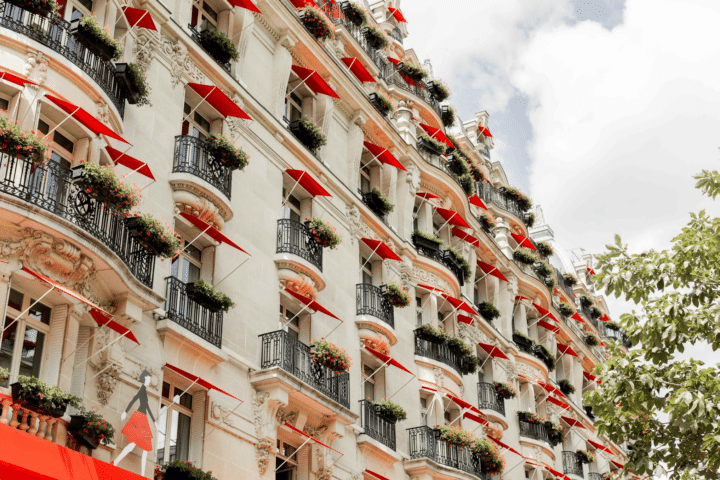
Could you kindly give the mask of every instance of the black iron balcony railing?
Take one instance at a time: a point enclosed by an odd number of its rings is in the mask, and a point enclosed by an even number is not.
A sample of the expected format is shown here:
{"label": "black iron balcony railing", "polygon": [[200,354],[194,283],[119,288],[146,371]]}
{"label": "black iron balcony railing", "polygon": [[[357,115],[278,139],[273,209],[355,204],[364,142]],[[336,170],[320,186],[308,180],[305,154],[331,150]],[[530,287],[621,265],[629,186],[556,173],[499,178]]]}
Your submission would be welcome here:
{"label": "black iron balcony railing", "polygon": [[520,436],[528,437],[537,440],[543,441],[552,446],[554,446],[550,440],[547,430],[543,424],[536,424],[532,423],[519,419],[519,432]]}
{"label": "black iron balcony railing", "polygon": [[364,430],[364,433],[374,439],[393,450],[396,448],[396,427],[395,423],[387,419],[381,415],[376,407],[368,400],[360,400],[361,425]]}
{"label": "black iron balcony railing", "polygon": [[504,399],[500,398],[493,383],[480,382],[478,385],[478,407],[481,409],[491,409],[505,416],[505,406]]}
{"label": "black iron balcony railing", "polygon": [[121,86],[115,79],[116,68],[111,61],[104,61],[78,42],[69,32],[71,23],[56,15],[44,16],[30,12],[19,7],[6,2],[0,2],[0,26],[22,34],[57,52],[90,76],[107,95],[118,111],[121,117],[124,115],[125,101]]}
{"label": "black iron balcony railing", "polygon": [[523,220],[527,217],[523,216],[524,211],[519,208],[516,200],[507,197],[488,183],[476,183],[478,196],[484,201],[493,203]]}
{"label": "black iron balcony railing", "polygon": [[373,195],[369,192],[365,192],[359,189],[358,188],[358,192],[364,204],[377,216],[385,223],[387,223],[387,211],[384,211],[384,207],[382,203]]}
{"label": "black iron balcony railing", "polygon": [[568,296],[568,298],[572,300],[574,297],[573,286],[566,282],[564,278],[564,274],[555,267],[553,267],[554,272],[557,279],[558,284],[565,292]]}
{"label": "black iron balcony railing", "polygon": [[312,148],[306,145],[306,141],[299,132],[298,126],[300,122],[296,121],[291,122],[287,117],[283,116],[283,121],[288,131],[314,156],[319,159],[318,152],[318,148]]}
{"label": "black iron balcony railing", "polygon": [[197,335],[218,348],[222,347],[223,311],[213,312],[188,297],[187,290],[187,284],[175,277],[171,276],[166,278],[167,283],[166,302],[166,317],[191,332]]}
{"label": "black iron balcony railing", "polygon": [[261,335],[261,368],[266,369],[274,367],[278,367],[292,375],[298,379],[346,408],[350,408],[349,381],[349,372],[337,374],[321,365],[314,362],[310,346],[304,344],[287,332],[280,330]]}
{"label": "black iron balcony railing", "polygon": [[207,150],[205,141],[199,138],[188,135],[175,136],[175,147],[174,154],[173,173],[189,173],[209,183],[230,199],[231,195],[232,179],[232,170],[227,167],[210,155]]}
{"label": "black iron balcony railing", "polygon": [[231,73],[231,65],[229,61],[225,62],[222,62],[217,59],[213,53],[205,49],[202,44],[201,39],[201,34],[196,28],[191,25],[187,25],[190,30],[192,39],[212,57],[215,62],[229,74]]}
{"label": "black iron balcony railing", "polygon": [[394,27],[393,30],[391,30],[389,34],[391,38],[398,42],[401,45],[403,45],[403,38],[400,30],[398,27]]}
{"label": "black iron balcony railing", "polygon": [[600,322],[596,317],[595,319],[591,313],[591,309],[583,306],[582,305],[581,310],[581,311],[586,318],[590,320],[591,324],[597,329],[600,330],[600,325],[599,327]]}
{"label": "black iron balcony railing", "polygon": [[397,66],[391,63],[387,63],[378,76],[384,79],[386,83],[395,85],[413,94],[421,99],[436,111],[439,116],[443,115],[440,104],[432,95],[429,91],[425,82],[421,80],[417,81],[411,80],[401,73]]}
{"label": "black iron balcony railing", "polygon": [[431,428],[426,426],[421,426],[408,429],[409,439],[409,447],[411,459],[426,458],[439,464],[449,467],[457,469],[470,474],[483,480],[490,480],[491,476],[482,471],[481,465],[478,458],[472,452],[469,448],[459,446],[448,443],[441,439],[441,434],[440,430]]}
{"label": "black iron balcony railing", "polygon": [[599,322],[598,326],[598,330],[601,336],[603,337],[612,339],[622,344],[626,348],[631,348],[632,344],[626,334],[622,331],[616,330],[609,328],[605,322]]}
{"label": "black iron balcony railing", "polygon": [[421,356],[435,360],[445,364],[455,369],[459,374],[461,371],[461,357],[457,354],[451,351],[445,343],[441,344],[432,343],[422,339],[415,335],[415,354]]}
{"label": "black iron balcony railing", "polygon": [[563,469],[563,474],[572,474],[584,478],[583,471],[583,467],[576,452],[570,451],[562,451]]}
{"label": "black iron balcony railing", "polygon": [[123,217],[112,210],[106,209],[103,204],[86,193],[73,183],[71,169],[52,161],[41,164],[35,164],[31,161],[0,154],[0,193],[11,195],[32,205],[52,213],[81,228],[112,250],[124,262],[131,272],[140,282],[152,289],[154,272],[154,256],[130,236]]}
{"label": "black iron balcony railing", "polygon": [[603,475],[603,474],[595,472],[589,472],[588,475],[588,480],[607,480]]}
{"label": "black iron balcony railing", "polygon": [[430,248],[418,243],[414,243],[414,245],[419,254],[432,259],[448,268],[457,278],[460,286],[464,286],[465,276],[463,268],[457,263],[455,261],[450,251]]}
{"label": "black iron balcony railing", "polygon": [[323,248],[310,236],[308,225],[289,219],[278,219],[277,244],[277,253],[288,253],[299,256],[313,265],[322,271],[322,266]]}
{"label": "black iron balcony railing", "polygon": [[383,287],[378,287],[368,284],[356,284],[357,302],[357,315],[371,315],[383,321],[394,328],[394,308],[387,300],[384,294],[385,292]]}

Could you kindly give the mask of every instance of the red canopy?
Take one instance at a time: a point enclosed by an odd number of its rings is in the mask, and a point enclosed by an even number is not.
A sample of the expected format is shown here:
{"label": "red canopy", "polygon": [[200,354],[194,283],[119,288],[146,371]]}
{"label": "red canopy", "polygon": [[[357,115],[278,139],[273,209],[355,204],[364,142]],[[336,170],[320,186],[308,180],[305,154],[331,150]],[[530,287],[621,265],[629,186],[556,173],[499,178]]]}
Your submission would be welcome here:
{"label": "red canopy", "polygon": [[232,6],[236,6],[250,10],[258,13],[262,13],[252,2],[251,0],[229,0],[229,1]]}
{"label": "red canopy", "polygon": [[345,455],[344,454],[318,440],[312,436],[294,427],[288,423],[283,424],[293,431],[307,438],[320,445],[337,453],[341,455]]}
{"label": "red canopy", "polygon": [[440,198],[436,195],[428,192],[419,192],[415,194],[417,195],[416,196],[423,198],[427,200],[435,199]]}
{"label": "red canopy", "polygon": [[149,12],[145,10],[131,7],[123,6],[122,10],[129,24],[130,28],[137,26],[143,28],[154,31],[158,31]]}
{"label": "red canopy", "polygon": [[485,416],[478,408],[467,402],[451,394],[447,393],[446,395],[449,399],[462,408],[470,410],[480,416]]}
{"label": "red canopy", "polygon": [[591,268],[589,267],[588,266],[587,271],[593,275],[596,275],[595,271]]}
{"label": "red canopy", "polygon": [[390,479],[367,469],[363,472],[379,480],[390,480]]}
{"label": "red canopy", "polygon": [[547,401],[554,404],[559,406],[565,410],[567,410],[570,408],[568,404],[566,404],[555,398],[551,396],[547,396]]}
{"label": "red canopy", "polygon": [[570,417],[565,416],[561,416],[561,419],[565,421],[566,423],[572,427],[577,427],[585,429],[585,426],[579,421]]}
{"label": "red canopy", "polygon": [[436,210],[439,215],[450,224],[453,225],[465,228],[471,228],[459,213],[451,210],[438,207],[436,207]]}
{"label": "red canopy", "polygon": [[225,117],[234,117],[251,120],[253,119],[248,115],[224,93],[217,86],[206,85],[195,83],[189,83],[188,86],[201,96],[206,101],[219,113]]}
{"label": "red canopy", "polygon": [[97,136],[101,134],[128,144],[129,143],[108,127],[82,108],[56,97],[46,94],[45,97],[51,101]]}
{"label": "red canopy", "polygon": [[215,390],[228,396],[241,402],[242,400],[227,392],[206,381],[199,377],[181,369],[170,364],[165,363],[165,367],[196,383],[201,386],[209,390]]}
{"label": "red canopy", "polygon": [[0,80],[4,80],[17,85],[22,86],[27,84],[34,85],[38,85],[35,83],[18,76],[6,71],[0,71]]}
{"label": "red canopy", "polygon": [[312,196],[323,196],[332,197],[310,174],[302,170],[288,169],[284,172],[298,183],[298,184]]}
{"label": "red canopy", "polygon": [[309,308],[316,311],[316,312],[320,312],[325,314],[340,321],[343,321],[333,314],[320,304],[312,299],[291,290],[285,288],[285,291],[305,305]]}
{"label": "red canopy", "polygon": [[472,194],[468,199],[470,203],[471,204],[481,208],[487,210],[488,208],[484,203],[478,196],[477,194]]}
{"label": "red canopy", "polygon": [[479,240],[475,237],[466,233],[455,226],[452,230],[452,234],[461,239],[474,246],[479,246]]}
{"label": "red canopy", "polygon": [[473,319],[470,317],[464,315],[458,314],[457,317],[457,319],[459,322],[471,325],[474,325],[474,319]]}
{"label": "red canopy", "polygon": [[388,8],[389,12],[393,15],[398,22],[402,22],[407,23],[407,21],[402,14],[399,9],[395,8]]}
{"label": "red canopy", "polygon": [[376,83],[374,78],[357,58],[353,57],[343,57],[342,60],[347,66],[352,73],[363,83],[368,82]]}
{"label": "red canopy", "polygon": [[129,339],[139,345],[139,342],[135,336],[130,330],[93,308],[91,308],[89,313],[99,326],[103,326],[104,325],[116,332]]}
{"label": "red canopy", "polygon": [[414,376],[416,376],[413,373],[403,366],[397,361],[391,357],[375,350],[366,346],[364,346],[365,349],[379,359],[385,364],[393,365],[394,366]]}
{"label": "red canopy", "polygon": [[109,146],[105,149],[115,164],[123,165],[155,181],[155,179],[148,165],[141,161]]}
{"label": "red canopy", "polygon": [[603,314],[599,319],[600,320],[606,322],[610,321],[610,319],[607,314]]}
{"label": "red canopy", "polygon": [[530,239],[521,235],[515,233],[511,233],[512,238],[517,242],[519,247],[524,247],[528,248],[532,250],[537,250],[530,240]]}
{"label": "red canopy", "polygon": [[390,165],[401,170],[406,171],[406,170],[402,165],[387,149],[366,141],[364,141],[364,145],[371,153],[375,157],[382,163]]}
{"label": "red canopy", "polygon": [[617,467],[617,468],[624,469],[624,464],[622,464],[613,460],[611,460],[611,463]]}
{"label": "red canopy", "polygon": [[561,353],[570,355],[576,357],[578,357],[577,353],[568,345],[566,345],[558,343],[557,346],[558,351],[562,352]]}
{"label": "red canopy", "polygon": [[494,438],[490,436],[488,436],[488,438],[502,448],[524,458],[524,456],[516,450],[513,448]]}
{"label": "red canopy", "polygon": [[479,124],[478,128],[482,134],[486,136],[487,137],[492,137],[491,133],[490,132],[487,128],[480,125]]}
{"label": "red canopy", "polygon": [[490,356],[507,360],[509,359],[499,348],[493,345],[482,343],[477,344],[486,351]]}
{"label": "red canopy", "polygon": [[180,215],[187,220],[197,228],[205,233],[213,239],[221,243],[224,243],[243,252],[250,256],[249,253],[240,247],[219,231],[196,217],[185,212],[181,212]]}
{"label": "red canopy", "polygon": [[548,392],[555,394],[564,398],[567,398],[561,391],[554,386],[548,383],[538,380],[537,383],[541,386]]}
{"label": "red canopy", "polygon": [[515,298],[516,302],[518,300],[530,300],[530,298],[524,296],[518,295]]}
{"label": "red canopy", "polygon": [[538,321],[538,326],[542,327],[551,331],[554,333],[558,333],[561,327],[550,324],[543,320]]}
{"label": "red canopy", "polygon": [[44,275],[36,272],[24,266],[22,270],[51,286],[61,292],[87,305],[91,308],[99,312],[108,318],[112,318],[111,314],[96,305],[84,296],[60,283],[55,281]]}
{"label": "red canopy", "polygon": [[435,291],[437,292],[444,293],[443,290],[424,284],[419,283],[417,286],[424,289],[431,291]]}
{"label": "red canopy", "polygon": [[486,426],[488,426],[489,422],[475,414],[468,412],[464,412],[462,416],[464,417],[462,418],[467,418],[472,420],[479,424]]}
{"label": "red canopy", "polygon": [[589,372],[583,371],[583,374],[585,378],[592,381],[596,380],[597,377]]}
{"label": "red canopy", "polygon": [[579,322],[584,323],[584,321],[576,311],[571,317],[572,318]]}
{"label": "red canopy", "polygon": [[336,98],[340,98],[337,94],[316,71],[296,65],[292,65],[292,71],[296,73],[303,82],[314,92]]}
{"label": "red canopy", "polygon": [[477,264],[481,269],[485,273],[493,276],[501,280],[505,281],[509,283],[509,280],[494,266],[484,262],[477,260]]}
{"label": "red canopy", "polygon": [[297,8],[303,8],[306,6],[311,6],[315,7],[316,6],[313,0],[290,0],[293,5]]}
{"label": "red canopy", "polygon": [[610,454],[614,454],[614,452],[609,448],[602,444],[601,443],[590,440],[588,440],[589,443],[598,449]]}
{"label": "red canopy", "polygon": [[477,316],[479,314],[475,311],[462,300],[453,297],[446,293],[442,292],[441,296],[451,304],[456,309],[462,310],[469,314]]}
{"label": "red canopy", "polygon": [[360,239],[370,248],[372,249],[374,253],[381,257],[384,261],[387,259],[397,261],[402,261],[402,259],[387,245],[383,242],[379,240],[375,240],[367,238]]}
{"label": "red canopy", "polygon": [[546,465],[544,465],[546,470],[548,471],[557,477],[561,478],[564,480],[572,480],[564,474]]}
{"label": "red canopy", "polygon": [[420,127],[431,137],[445,144],[451,149],[455,149],[455,146],[441,130],[422,123],[420,123]]}
{"label": "red canopy", "polygon": [[535,303],[532,303],[532,304],[540,314],[541,314],[545,317],[549,318],[557,322],[557,319],[553,316],[551,312],[539,305]]}

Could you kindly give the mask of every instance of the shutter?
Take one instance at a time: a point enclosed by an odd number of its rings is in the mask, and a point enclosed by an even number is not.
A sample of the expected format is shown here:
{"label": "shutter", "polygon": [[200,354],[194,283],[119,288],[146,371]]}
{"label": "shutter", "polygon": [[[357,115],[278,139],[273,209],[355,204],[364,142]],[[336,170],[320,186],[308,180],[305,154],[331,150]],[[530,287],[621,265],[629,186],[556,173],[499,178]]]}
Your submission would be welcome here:
{"label": "shutter", "polygon": [[185,120],[184,120],[182,124],[182,128],[181,135],[188,135],[189,129],[189,121]]}
{"label": "shutter", "polygon": [[65,340],[65,329],[69,311],[68,305],[57,305],[52,308],[50,323],[50,328],[47,336],[46,343],[47,352],[44,359],[45,365],[43,378],[49,385],[58,385],[60,373],[60,368]]}

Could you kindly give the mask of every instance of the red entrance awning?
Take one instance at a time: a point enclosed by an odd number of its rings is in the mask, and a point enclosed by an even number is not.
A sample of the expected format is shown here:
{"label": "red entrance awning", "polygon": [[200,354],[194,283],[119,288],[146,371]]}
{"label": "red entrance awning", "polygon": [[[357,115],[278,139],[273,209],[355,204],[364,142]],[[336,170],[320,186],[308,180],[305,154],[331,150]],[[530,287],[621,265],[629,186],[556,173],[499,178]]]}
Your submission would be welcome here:
{"label": "red entrance awning", "polygon": [[474,325],[474,319],[468,316],[467,316],[459,314],[457,316],[457,320],[462,323],[464,323],[470,325]]}
{"label": "red entrance awning", "polygon": [[472,194],[468,199],[470,203],[471,204],[483,209],[487,210],[488,208],[484,203],[478,196],[477,194]]}
{"label": "red entrance awning", "polygon": [[115,164],[123,165],[155,181],[155,179],[148,165],[141,161],[109,146],[107,146],[106,151]]}
{"label": "red entrance awning", "polygon": [[85,110],[73,104],[51,95],[46,95],[44,96],[96,135],[100,135],[101,134],[128,144],[130,144],[116,133]]}
{"label": "red entrance awning", "polygon": [[251,0],[229,0],[229,1],[232,6],[236,6],[250,10],[259,13],[263,14],[262,13],[253,3]]}
{"label": "red entrance awning", "polygon": [[316,71],[296,65],[292,65],[292,71],[296,73],[301,80],[315,93],[322,94],[339,99],[340,98],[337,94]]}
{"label": "red entrance awning", "polygon": [[285,288],[285,291],[305,305],[309,308],[317,312],[320,312],[325,314],[342,322],[342,320],[338,317],[329,311],[319,303],[305,296],[291,290]]}
{"label": "red entrance awning", "polygon": [[565,421],[566,423],[572,427],[577,427],[585,429],[585,426],[579,421],[570,417],[565,416],[561,416],[561,419]]}
{"label": "red entrance awning", "polygon": [[167,363],[166,362],[165,367],[175,372],[189,380],[209,390],[215,390],[228,396],[241,402],[244,401],[227,392],[204,380],[200,377],[192,374],[186,371]]}
{"label": "red entrance awning", "polygon": [[616,466],[616,467],[620,469],[624,469],[624,464],[622,464],[613,460],[611,460],[611,463]]}
{"label": "red entrance awning", "polygon": [[420,123],[420,126],[430,137],[442,142],[443,143],[448,146],[449,149],[454,150],[455,146],[441,130],[422,123]]}
{"label": "red entrance awning", "polygon": [[558,343],[557,346],[558,351],[562,352],[561,353],[570,355],[576,357],[578,357],[577,353],[568,345],[563,345],[565,344]]}
{"label": "red entrance awning", "polygon": [[582,323],[585,323],[583,319],[582,319],[578,313],[579,312],[575,312],[571,317],[573,319]]}
{"label": "red entrance awning", "polygon": [[516,450],[513,448],[494,438],[490,436],[486,437],[488,438],[502,448],[511,452],[519,456],[524,458],[524,456]]}
{"label": "red entrance awning", "polygon": [[559,406],[565,410],[567,410],[570,408],[568,404],[566,404],[555,398],[551,396],[547,396],[547,401],[554,404]]}
{"label": "red entrance awning", "polygon": [[397,361],[391,357],[375,350],[366,346],[363,346],[366,350],[379,359],[385,364],[392,365],[414,376],[416,375],[403,366]]}
{"label": "red entrance awning", "polygon": [[353,74],[363,83],[369,82],[375,83],[376,81],[372,75],[368,71],[362,63],[357,58],[353,57],[343,57],[342,60]]}
{"label": "red entrance awning", "polygon": [[558,333],[561,327],[550,324],[544,320],[540,320],[537,324],[538,324],[538,326],[542,327],[551,331],[554,333]]}
{"label": "red entrance awning", "polygon": [[251,256],[248,252],[244,250],[215,228],[199,219],[196,217],[185,212],[179,214],[197,228],[205,233],[213,239],[221,243],[224,243],[250,256]]}
{"label": "red entrance awning", "polygon": [[87,305],[91,308],[99,312],[108,318],[112,318],[112,315],[95,304],[81,294],[71,289],[60,283],[55,281],[44,275],[36,272],[25,267],[21,270],[31,275],[63,293]]}
{"label": "red entrance awning", "polygon": [[[484,262],[478,260],[477,263],[478,267],[485,273],[492,276],[509,283],[509,280],[494,266],[488,263]],[[521,297],[524,298],[526,297]]]}
{"label": "red entrance awning", "polygon": [[0,80],[4,80],[19,86],[23,86],[27,84],[34,85],[38,85],[33,82],[3,70],[0,74]]}
{"label": "red entrance awning", "polygon": [[558,320],[553,316],[551,312],[539,305],[535,303],[532,303],[532,304],[540,314],[557,322]]}
{"label": "red entrance awning", "polygon": [[316,438],[303,431],[300,430],[293,426],[288,423],[285,423],[284,426],[297,433],[309,439],[315,443],[335,452],[342,456],[343,454],[337,450],[316,439]]}
{"label": "red entrance awning", "polygon": [[507,360],[509,359],[499,348],[493,345],[482,343],[477,344],[486,351],[490,356]]}
{"label": "red entrance awning", "polygon": [[407,21],[402,14],[399,9],[395,8],[388,8],[389,11],[393,16],[399,22],[407,23]]}
{"label": "red entrance awning", "polygon": [[426,200],[436,199],[439,198],[437,195],[427,192],[419,192],[415,195]]}
{"label": "red entrance awning", "polygon": [[374,253],[381,257],[384,261],[387,259],[397,261],[403,261],[388,245],[381,241],[367,238],[361,238],[362,242],[372,249]]}
{"label": "red entrance awning", "polygon": [[139,345],[139,342],[131,330],[121,325],[107,316],[92,307],[89,312],[91,316],[99,326],[105,326],[134,342]]}
{"label": "red entrance awning", "polygon": [[440,295],[451,304],[456,310],[458,309],[464,311],[469,314],[477,316],[479,314],[474,310],[462,300],[455,298],[444,292]]}
{"label": "red entrance awning", "polygon": [[463,231],[456,227],[452,228],[452,234],[470,244],[474,246],[479,246],[479,240],[475,237]]}
{"label": "red entrance awning", "polygon": [[614,454],[614,452],[609,448],[602,444],[601,443],[590,440],[587,441],[596,448],[610,454]]}
{"label": "red entrance awning", "polygon": [[436,207],[437,213],[449,224],[465,228],[471,228],[463,218],[460,214],[452,210]]}
{"label": "red entrance awning", "polygon": [[312,196],[323,196],[332,197],[310,174],[302,170],[288,169],[284,172],[298,183],[304,190]]}
{"label": "red entrance awning", "polygon": [[366,469],[364,472],[364,473],[369,475],[379,480],[390,480],[390,479],[386,477],[372,471]]}
{"label": "red entrance awning", "polygon": [[376,159],[382,163],[390,165],[401,170],[406,171],[406,169],[402,165],[389,151],[389,150],[378,145],[374,144],[370,142],[364,141],[364,145]]}
{"label": "red entrance awning", "polygon": [[511,233],[512,238],[517,242],[519,247],[524,247],[528,248],[532,250],[537,250],[530,240],[530,239],[521,235],[515,233]]}
{"label": "red entrance awning", "polygon": [[223,92],[217,86],[206,85],[195,83],[189,83],[188,86],[193,90],[219,113],[225,117],[235,117],[250,120],[253,119],[248,115]]}
{"label": "red entrance awning", "polygon": [[487,137],[492,137],[492,136],[490,132],[487,128],[480,125],[479,124],[478,128],[483,135]]}
{"label": "red entrance awning", "polygon": [[149,12],[142,9],[124,6],[122,10],[128,22],[130,28],[137,26],[143,28],[154,31],[158,31]]}
{"label": "red entrance awning", "polygon": [[481,425],[488,426],[489,422],[486,420],[477,415],[470,412],[464,412],[462,416],[465,418],[470,419]]}

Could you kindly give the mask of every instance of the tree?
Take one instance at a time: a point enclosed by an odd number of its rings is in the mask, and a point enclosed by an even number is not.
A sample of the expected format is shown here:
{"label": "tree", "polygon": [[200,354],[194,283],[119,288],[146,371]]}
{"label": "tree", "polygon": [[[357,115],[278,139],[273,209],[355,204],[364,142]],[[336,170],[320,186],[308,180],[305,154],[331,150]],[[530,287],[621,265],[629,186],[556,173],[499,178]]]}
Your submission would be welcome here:
{"label": "tree", "polygon": [[[603,383],[594,391],[584,397],[598,418],[595,424],[599,434],[605,434],[616,443],[629,442],[630,460],[624,467],[637,475],[667,473],[671,479],[686,478],[718,479],[720,466],[720,364],[709,365],[698,359],[681,360],[676,356],[699,342],[707,342],[715,353],[720,346],[720,218],[711,218],[703,211],[690,214],[691,218],[667,250],[630,254],[618,235],[603,254],[597,256],[599,272],[595,279],[596,285],[608,295],[613,294],[635,302],[640,309],[621,315],[619,323],[635,347],[625,354],[613,341],[609,347],[611,357],[594,370]],[[713,199],[720,193],[720,172],[704,171],[693,178],[698,180],[696,187]]]}

